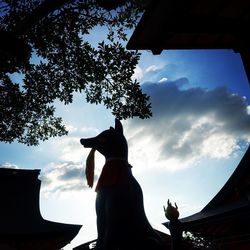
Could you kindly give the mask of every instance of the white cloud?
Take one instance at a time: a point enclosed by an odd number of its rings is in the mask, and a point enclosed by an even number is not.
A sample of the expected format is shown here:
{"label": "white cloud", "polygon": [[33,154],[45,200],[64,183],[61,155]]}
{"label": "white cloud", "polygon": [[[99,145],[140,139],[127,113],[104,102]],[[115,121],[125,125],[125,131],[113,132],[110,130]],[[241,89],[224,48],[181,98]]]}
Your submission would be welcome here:
{"label": "white cloud", "polygon": [[80,132],[86,134],[90,134],[88,133],[94,134],[98,134],[99,132],[100,131],[96,128],[92,127],[82,127],[81,129],[80,127]]}
{"label": "white cloud", "polygon": [[68,133],[73,133],[77,131],[78,129],[72,125],[66,125],[66,129],[70,132]]}
{"label": "white cloud", "polygon": [[155,65],[150,65],[150,66],[146,68],[145,72],[147,73],[151,72],[155,72],[161,69],[162,67]]}
{"label": "white cloud", "polygon": [[160,79],[159,82],[165,82],[169,79],[165,77],[164,77]]}
{"label": "white cloud", "polygon": [[202,142],[201,149],[201,154],[205,156],[208,156],[212,158],[218,158],[216,159],[224,158],[228,158],[235,151],[240,149],[239,145],[237,143],[237,138],[231,135],[227,134],[223,134],[223,132],[219,133],[221,134],[213,134],[209,136]]}
{"label": "white cloud", "polygon": [[0,163],[0,168],[5,168],[16,169],[20,168],[16,165],[11,163],[5,162],[7,163],[1,164]]}
{"label": "white cloud", "polygon": [[153,113],[153,117],[147,120],[132,119],[126,122],[125,131],[128,138],[131,161],[149,167],[163,167],[170,170],[175,170],[192,166],[205,157],[213,159],[226,159],[241,149],[240,142],[244,141],[245,145],[249,142],[250,134],[250,117],[247,111],[249,109],[245,99],[235,94],[231,94],[226,88],[219,88],[212,90],[206,90],[199,88],[182,89],[183,78],[178,80],[165,82],[145,84],[142,89],[151,96]]}
{"label": "white cloud", "polygon": [[58,138],[54,138],[49,141],[46,146],[43,146],[43,150],[47,151],[45,152],[49,152],[58,160],[65,161],[78,162],[82,160],[86,154],[86,150],[83,150],[83,146],[80,143],[80,137],[66,136],[64,137]]}
{"label": "white cloud", "polygon": [[[84,160],[77,162],[70,161],[52,162],[42,169],[41,173],[40,178],[42,182],[42,191],[45,196],[61,196],[67,193],[71,193],[72,194],[76,192],[80,192],[86,190],[90,190],[87,185],[87,181],[85,175],[85,163],[87,155],[90,151],[86,149],[84,151],[85,157],[84,155]],[[98,153],[96,153],[95,158],[95,170],[94,183],[94,187],[99,176],[103,165],[103,157]]]}
{"label": "white cloud", "polygon": [[42,170],[40,178],[42,181],[42,192],[46,195],[55,194],[57,195],[63,192],[72,192],[81,191],[87,188],[86,184],[86,180],[84,176],[84,169],[82,165],[83,164],[78,163],[68,162],[64,162],[60,163],[52,163],[47,167]]}
{"label": "white cloud", "polygon": [[134,73],[132,77],[133,81],[135,79],[139,81],[139,80],[143,78],[143,71],[139,65],[137,65],[134,71]]}
{"label": "white cloud", "polygon": [[80,135],[85,134],[87,135],[92,134],[98,134],[99,132],[99,130],[97,128],[93,127],[75,127],[75,126],[71,124],[67,124],[66,127],[66,128],[69,132],[72,136],[72,134],[76,134],[76,132],[78,132],[82,134]]}
{"label": "white cloud", "polygon": [[247,112],[249,116],[250,114],[250,105],[247,106]]}

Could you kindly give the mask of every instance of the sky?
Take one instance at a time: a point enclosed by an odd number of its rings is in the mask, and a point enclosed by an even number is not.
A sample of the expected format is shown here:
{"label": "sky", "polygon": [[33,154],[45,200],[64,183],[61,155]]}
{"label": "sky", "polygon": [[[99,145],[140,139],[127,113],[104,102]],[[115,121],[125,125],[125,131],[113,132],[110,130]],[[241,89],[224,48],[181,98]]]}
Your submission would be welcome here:
{"label": "sky", "polygon": [[[167,204],[168,199],[178,204],[181,219],[200,211],[214,196],[222,187],[233,172],[247,149],[250,139],[250,91],[248,81],[239,55],[231,50],[178,50],[179,51],[163,51],[161,55],[155,56],[149,51],[142,51],[142,55],[133,77],[140,81],[143,91],[151,97],[153,118],[141,120],[136,118],[122,121],[129,148],[129,161],[132,166],[133,173],[143,189],[145,210],[148,218],[153,227],[168,232],[161,224],[167,221],[164,215],[163,206]],[[82,228],[76,238],[63,249],[68,250],[78,245],[96,238],[95,195],[94,190],[87,187],[84,175],[85,161],[90,149],[83,148],[79,142],[80,138],[92,137],[114,125],[114,118],[110,111],[99,105],[87,104],[81,94],[75,94],[74,103],[67,106],[56,102],[57,115],[62,117],[69,131],[69,135],[58,138],[53,138],[35,147],[14,143],[10,144],[0,143],[0,166],[24,169],[41,169],[40,178],[42,182],[40,194],[40,209],[43,217],[48,220],[65,223],[80,224]],[[105,159],[97,152],[96,157],[96,175],[98,179]]]}

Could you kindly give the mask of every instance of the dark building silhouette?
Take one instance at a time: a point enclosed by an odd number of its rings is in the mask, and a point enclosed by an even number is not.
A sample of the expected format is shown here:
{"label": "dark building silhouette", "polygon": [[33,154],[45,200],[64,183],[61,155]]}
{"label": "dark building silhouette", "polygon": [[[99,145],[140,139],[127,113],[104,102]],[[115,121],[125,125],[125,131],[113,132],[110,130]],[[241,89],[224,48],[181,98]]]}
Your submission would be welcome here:
{"label": "dark building silhouette", "polygon": [[54,222],[43,219],[40,212],[39,203],[40,189],[41,181],[37,178],[41,170],[30,170],[12,169],[0,168],[0,196],[1,200],[0,209],[0,250],[10,250],[14,249],[23,250],[57,250],[69,243],[76,235],[79,231],[81,227],[80,225],[73,225]]}
{"label": "dark building silhouette", "polygon": [[140,50],[151,50],[153,54],[160,54],[163,50],[190,49],[231,49],[240,54],[249,80],[250,78],[250,35],[249,31],[250,23],[250,1],[240,0],[235,1],[213,0],[200,1],[196,0],[183,1],[179,0],[159,0],[157,1],[149,0],[143,2],[147,3],[144,13],[127,44],[127,49]]}

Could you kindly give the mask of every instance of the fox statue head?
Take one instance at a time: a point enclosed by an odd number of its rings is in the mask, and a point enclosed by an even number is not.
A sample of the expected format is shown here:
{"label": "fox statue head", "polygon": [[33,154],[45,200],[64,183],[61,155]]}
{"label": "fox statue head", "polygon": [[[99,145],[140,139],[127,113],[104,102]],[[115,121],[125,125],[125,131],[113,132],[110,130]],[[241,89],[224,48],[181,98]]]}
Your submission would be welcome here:
{"label": "fox statue head", "polygon": [[89,148],[96,150],[102,154],[106,159],[111,158],[119,158],[126,159],[127,161],[128,155],[128,148],[126,139],[123,134],[123,127],[121,123],[118,119],[115,119],[115,127],[110,127],[109,129],[102,132],[98,135],[94,137],[90,138],[83,138],[79,141],[84,147]]}
{"label": "fox statue head", "polygon": [[127,161],[128,155],[128,148],[126,139],[123,134],[123,127],[121,123],[118,119],[115,119],[115,128],[111,127],[109,129],[102,132],[95,137],[89,138],[84,138],[80,139],[80,143],[87,148],[92,148],[87,158],[86,163],[86,170],[85,170],[87,181],[89,187],[93,187],[94,177],[94,170],[95,166],[94,159],[94,155],[96,150],[102,154],[106,159],[117,158],[122,159]]}

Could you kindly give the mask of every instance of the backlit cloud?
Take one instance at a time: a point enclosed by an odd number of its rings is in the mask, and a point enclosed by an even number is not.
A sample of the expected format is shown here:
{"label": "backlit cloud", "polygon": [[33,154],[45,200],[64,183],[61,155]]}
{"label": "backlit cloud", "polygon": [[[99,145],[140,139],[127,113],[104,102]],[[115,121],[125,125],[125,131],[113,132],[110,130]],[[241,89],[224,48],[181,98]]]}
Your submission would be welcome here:
{"label": "backlit cloud", "polygon": [[143,71],[139,65],[137,65],[134,71],[134,73],[132,77],[134,79],[138,80],[138,82],[141,78],[142,80],[143,75]]}
{"label": "backlit cloud", "polygon": [[59,193],[68,191],[72,192],[79,191],[83,190],[87,188],[83,165],[79,163],[69,162],[64,162],[62,163],[52,163],[47,167],[43,169],[41,173],[40,178],[42,182],[42,190],[45,195],[52,194],[59,194]]}
{"label": "backlit cloud", "polygon": [[72,125],[66,125],[66,128],[69,133],[73,133],[77,131],[77,128]]}
{"label": "backlit cloud", "polygon": [[[90,189],[87,185],[87,182],[85,174],[85,161],[81,162],[64,161],[63,162],[51,163],[46,167],[42,169],[39,179],[40,178],[42,182],[42,192],[46,195],[59,195],[66,192],[78,192]],[[94,185],[95,186],[103,166],[103,157],[98,153],[96,153],[95,158],[95,166]]]}
{"label": "backlit cloud", "polygon": [[49,141],[41,146],[40,149],[41,150],[52,155],[54,159],[61,161],[72,162],[78,162],[82,161],[85,156],[86,156],[87,152],[86,150],[83,150],[83,146],[80,143],[80,136],[64,136],[66,137],[62,137],[54,138]]}
{"label": "backlit cloud", "polygon": [[167,64],[151,65],[144,70],[143,76],[145,81],[149,81],[148,80],[157,82],[162,80],[163,79],[173,79],[176,75],[180,75],[179,68],[176,64],[168,63]]}
{"label": "backlit cloud", "polygon": [[165,82],[169,79],[165,77],[164,77],[158,81],[161,82]]}
{"label": "backlit cloud", "polygon": [[150,66],[146,68],[145,72],[147,73],[152,72],[156,72],[160,71],[162,67],[155,65],[150,65]]}
{"label": "backlit cloud", "polygon": [[183,78],[175,81],[170,81],[158,83],[148,83],[143,86],[143,90],[151,96],[153,115],[152,119],[144,120],[134,119],[126,122],[126,134],[129,140],[130,149],[130,153],[132,161],[137,161],[139,157],[147,165],[155,166],[159,165],[171,170],[190,166],[194,164],[204,157],[208,157],[214,159],[228,158],[234,153],[241,149],[242,145],[248,144],[250,140],[250,118],[248,105],[245,98],[229,92],[227,88],[223,87],[210,90],[199,88],[186,88],[188,83],[188,79]]}
{"label": "backlit cloud", "polygon": [[16,165],[11,163],[5,162],[7,163],[0,164],[0,168],[5,168],[16,169],[20,168]]}

